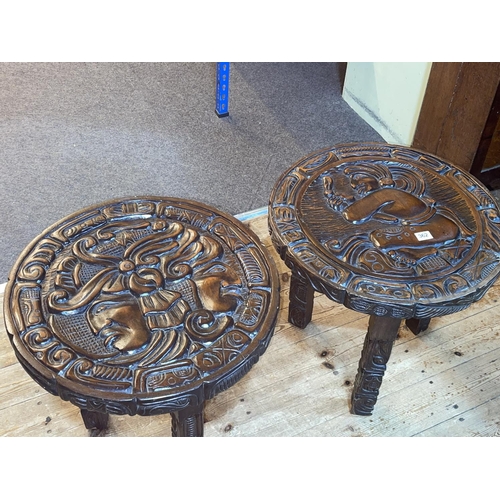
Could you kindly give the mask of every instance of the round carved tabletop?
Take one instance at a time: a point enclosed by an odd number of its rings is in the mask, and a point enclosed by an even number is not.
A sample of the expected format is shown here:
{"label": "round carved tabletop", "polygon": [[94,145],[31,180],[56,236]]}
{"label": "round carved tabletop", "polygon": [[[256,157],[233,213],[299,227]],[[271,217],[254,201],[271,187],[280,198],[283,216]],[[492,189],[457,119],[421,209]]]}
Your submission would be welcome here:
{"label": "round carved tabletop", "polygon": [[500,214],[496,203],[485,187],[469,174],[430,154],[401,146],[373,143],[342,144],[316,152],[298,161],[279,178],[271,194],[269,206],[269,228],[274,245],[289,267],[311,283],[314,289],[355,310],[380,316],[392,316],[396,318],[425,318],[447,314],[463,309],[483,296],[500,273]]}
{"label": "round carved tabletop", "polygon": [[204,204],[172,198],[148,198],[115,200],[88,208],[59,221],[33,240],[20,257],[11,272],[5,294],[6,326],[18,359],[31,376],[49,391],[82,408],[117,414],[149,414],[170,412],[201,403],[233,384],[247,372],[265,350],[273,333],[279,306],[279,282],[277,273],[264,247],[255,234],[234,218]]}

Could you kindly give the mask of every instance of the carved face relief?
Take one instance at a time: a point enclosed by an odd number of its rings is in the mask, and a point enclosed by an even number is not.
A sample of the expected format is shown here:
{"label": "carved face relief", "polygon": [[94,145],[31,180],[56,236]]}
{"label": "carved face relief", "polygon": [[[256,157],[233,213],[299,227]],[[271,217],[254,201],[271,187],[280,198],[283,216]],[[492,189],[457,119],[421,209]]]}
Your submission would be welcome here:
{"label": "carved face relief", "polygon": [[354,189],[362,196],[383,186],[391,186],[394,184],[391,178],[388,182],[383,183],[382,180],[380,181],[374,176],[369,175],[361,172],[362,173],[357,173],[350,176],[351,184],[352,188]]}
{"label": "carved face relief", "polygon": [[103,339],[104,345],[111,350],[116,349],[120,351],[132,351],[141,347],[147,343],[150,337],[150,333],[137,299],[132,296],[118,296],[107,299],[96,300],[91,307],[87,310],[87,319],[93,333]]}
{"label": "carved face relief", "polygon": [[217,312],[227,312],[235,309],[237,305],[242,283],[240,278],[235,271],[221,262],[209,263],[208,268],[197,274],[194,280],[197,288],[201,303],[205,309]]}
{"label": "carved face relief", "polygon": [[[126,394],[124,410],[118,401],[113,411],[135,412],[146,394],[162,391],[169,396],[190,386],[198,398],[202,381],[220,371],[233,378],[249,363],[253,363],[253,350],[268,344],[277,316],[279,299],[277,271],[268,264],[268,257],[256,236],[237,220],[206,205],[184,200],[152,197],[142,200],[117,200],[81,211],[60,221],[35,240],[19,260],[6,290],[9,329],[32,374],[48,369],[57,374],[56,378],[49,376],[50,385],[67,378],[87,395],[87,389]],[[162,401],[153,397],[141,411],[151,412]],[[71,393],[71,400],[86,407],[85,397]],[[140,398],[130,398],[131,393],[140,393]]]}
{"label": "carved face relief", "polygon": [[417,266],[424,261],[435,271],[450,264],[448,260],[442,258],[443,248],[459,249],[460,253],[470,249],[471,231],[462,230],[452,211],[440,210],[432,198],[427,195],[422,181],[417,171],[410,166],[404,167],[401,163],[380,161],[366,162],[359,161],[346,164],[335,172],[326,172],[316,184],[322,184],[324,197],[329,207],[345,221],[355,226],[349,231],[346,227],[344,245],[336,236],[334,248],[330,245],[331,250],[342,255],[350,263],[368,270],[418,275],[423,270]]}
{"label": "carved face relief", "polygon": [[[167,226],[164,221],[155,220],[150,223],[139,221],[135,229],[130,222],[93,233],[74,241],[55,262],[51,278],[47,283],[47,299],[49,311],[54,316],[51,320],[60,336],[71,342],[73,347],[95,358],[135,353],[139,349],[147,349],[151,341],[159,336],[186,337],[177,339],[187,349],[191,342],[200,340],[205,330],[210,332],[211,339],[221,334],[229,324],[227,314],[234,313],[245,292],[240,276],[241,270],[227,254],[224,246],[213,238],[177,222]],[[201,323],[194,329],[183,325],[189,313],[204,317],[208,311],[207,324]],[[67,338],[70,324],[78,317],[80,326],[77,341]],[[83,317],[88,327],[84,327]],[[214,323],[220,326],[214,329]]]}
{"label": "carved face relief", "polygon": [[497,204],[484,187],[469,174],[430,154],[396,145],[373,143],[354,143],[341,145],[313,153],[294,163],[276,182],[270,197],[268,222],[272,241],[278,253],[288,266],[306,276],[316,290],[354,309],[375,314],[390,314],[395,317],[427,317],[457,310],[484,293],[500,270],[500,214]]}

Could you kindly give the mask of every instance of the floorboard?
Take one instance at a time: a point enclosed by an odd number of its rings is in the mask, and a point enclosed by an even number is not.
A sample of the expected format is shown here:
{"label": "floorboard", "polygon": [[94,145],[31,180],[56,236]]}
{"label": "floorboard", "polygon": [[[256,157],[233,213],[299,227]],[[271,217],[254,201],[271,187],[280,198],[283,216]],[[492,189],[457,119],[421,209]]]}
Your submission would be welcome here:
{"label": "floorboard", "polygon": [[[246,221],[268,248],[279,270],[282,288],[281,310],[274,336],[266,353],[245,377],[232,387],[207,402],[205,412],[205,436],[210,437],[406,437],[469,437],[500,436],[500,285],[494,285],[482,300],[464,311],[432,320],[428,330],[416,337],[402,324],[391,356],[374,414],[368,418],[349,414],[349,400],[369,317],[332,302],[322,295],[316,294],[312,321],[303,331],[287,323],[290,272],[280,260],[270,244],[265,214]],[[16,360],[5,331],[2,316],[0,323],[0,436],[35,437],[47,436],[76,437],[87,436],[78,408],[47,393],[27,375]],[[170,416],[136,417],[112,415],[107,436],[170,437]],[[3,289],[0,287],[0,301],[3,302]]]}

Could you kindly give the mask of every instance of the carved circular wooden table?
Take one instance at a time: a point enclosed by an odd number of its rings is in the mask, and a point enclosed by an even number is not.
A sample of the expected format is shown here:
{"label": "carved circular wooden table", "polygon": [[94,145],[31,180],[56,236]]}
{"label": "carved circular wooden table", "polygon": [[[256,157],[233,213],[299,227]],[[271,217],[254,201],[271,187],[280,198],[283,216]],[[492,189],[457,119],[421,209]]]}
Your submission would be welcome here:
{"label": "carved circular wooden table", "polygon": [[409,148],[384,144],[344,144],[314,153],[297,162],[280,177],[271,194],[269,208],[269,227],[273,243],[281,257],[292,271],[289,312],[289,321],[303,329],[311,320],[314,290],[326,294],[329,298],[350,308],[371,315],[352,396],[351,412],[367,416],[372,413],[390,354],[402,318],[415,334],[427,329],[431,317],[445,315],[464,309],[482,297],[500,273],[500,215],[496,203],[484,186],[469,174],[432,155]]}
{"label": "carved circular wooden table", "polygon": [[5,294],[5,314],[7,331],[19,361],[28,373],[49,392],[80,407],[85,425],[96,434],[107,428],[108,414],[149,415],[171,413],[173,436],[203,436],[203,408],[205,400],[228,388],[246,374],[267,348],[275,326],[279,305],[279,279],[266,251],[255,234],[234,218],[203,204],[180,199],[152,198],[115,200],[83,210],[56,223],[35,239],[22,254],[11,272]]}

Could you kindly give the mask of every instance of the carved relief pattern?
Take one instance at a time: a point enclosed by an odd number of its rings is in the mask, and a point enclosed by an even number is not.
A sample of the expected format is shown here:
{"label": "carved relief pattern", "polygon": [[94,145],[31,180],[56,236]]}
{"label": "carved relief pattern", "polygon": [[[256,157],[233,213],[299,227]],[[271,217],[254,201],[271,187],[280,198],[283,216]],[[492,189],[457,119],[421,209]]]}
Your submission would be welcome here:
{"label": "carved relief pattern", "polygon": [[[347,144],[317,152],[296,163],[278,180],[271,195],[269,209],[269,227],[272,243],[290,268],[292,263],[304,270],[313,287],[352,308],[370,314],[387,314],[402,318],[432,316],[436,310],[453,312],[477,300],[496,279],[500,270],[500,216],[497,205],[487,190],[470,175],[434,156],[404,147],[380,144]],[[384,313],[380,309],[380,303],[384,303]]]}
{"label": "carved relief pattern", "polygon": [[171,415],[171,429],[173,437],[202,437],[204,433],[203,411],[203,407],[199,407],[191,410],[188,415],[186,412],[173,412]]}
{"label": "carved relief pattern", "polygon": [[306,277],[303,277],[298,269],[294,268],[292,272],[292,276],[289,295],[290,295],[290,304],[288,317],[289,322],[303,329],[309,322],[311,318],[313,305],[314,291],[309,281]]}
{"label": "carved relief pattern", "polygon": [[[175,400],[176,394],[197,389],[217,371],[231,370],[262,345],[267,345],[277,317],[279,295],[277,276],[257,238],[241,224],[202,204],[174,199],[120,200],[73,215],[53,226],[27,249],[14,268],[6,292],[8,329],[29,373],[52,371],[56,380],[69,380],[72,385],[123,394],[123,402],[106,410],[120,413],[153,412],[155,407],[170,408],[158,395]],[[98,394],[94,397],[67,390],[62,386],[48,387],[88,411],[101,411]],[[147,403],[150,394],[154,394],[158,404]],[[43,376],[34,375],[40,383]]]}
{"label": "carved relief pattern", "polygon": [[379,393],[379,391],[390,355],[392,350],[393,340],[383,341],[371,341],[367,334],[359,364],[359,368],[353,388],[352,397],[353,413],[360,415],[371,415]]}

